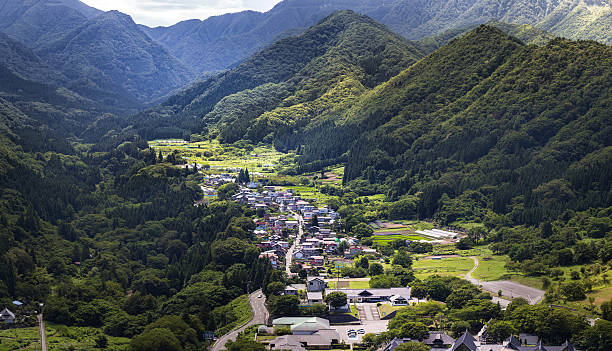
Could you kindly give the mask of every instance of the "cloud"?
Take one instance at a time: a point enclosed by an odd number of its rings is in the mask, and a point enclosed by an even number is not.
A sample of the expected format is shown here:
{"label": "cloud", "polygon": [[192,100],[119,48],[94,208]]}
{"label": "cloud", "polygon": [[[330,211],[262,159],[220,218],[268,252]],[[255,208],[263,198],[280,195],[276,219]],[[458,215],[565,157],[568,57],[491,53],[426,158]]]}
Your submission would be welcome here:
{"label": "cloud", "polygon": [[87,4],[104,11],[117,10],[132,16],[135,22],[151,26],[168,26],[184,20],[193,19],[205,19],[211,16],[234,12],[238,12],[247,10],[266,11],[272,8],[272,7],[281,0],[80,0]]}

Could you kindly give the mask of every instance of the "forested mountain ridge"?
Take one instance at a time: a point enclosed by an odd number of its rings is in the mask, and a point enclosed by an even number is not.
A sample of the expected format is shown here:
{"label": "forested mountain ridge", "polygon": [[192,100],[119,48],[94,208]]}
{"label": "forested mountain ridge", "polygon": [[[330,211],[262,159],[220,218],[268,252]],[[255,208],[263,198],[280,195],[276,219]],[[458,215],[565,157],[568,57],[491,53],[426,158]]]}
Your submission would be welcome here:
{"label": "forested mountain ridge", "polygon": [[283,125],[289,128],[292,123],[307,124],[318,115],[334,108],[337,104],[346,103],[408,67],[423,55],[414,45],[369,18],[350,11],[343,11],[333,14],[299,36],[282,39],[231,70],[192,86],[167,100],[162,107],[138,115],[131,121],[141,134],[150,137],[162,131],[154,128],[166,127],[182,128],[187,132],[200,132],[203,124],[207,124],[214,134],[219,134],[223,141],[231,142],[244,137],[253,140],[272,140],[272,133]]}
{"label": "forested mountain ridge", "polygon": [[104,90],[120,93],[142,103],[150,101],[184,85],[193,77],[193,73],[172,56],[162,47],[143,33],[129,16],[116,11],[110,11],[94,17],[59,39],[42,45],[37,49],[37,53],[53,65],[60,68],[76,85],[80,80],[88,79]]}
{"label": "forested mountain ridge", "polygon": [[[553,218],[568,208],[576,210],[609,205],[609,151],[612,120],[610,113],[612,49],[602,44],[555,39],[543,47],[517,45],[505,56],[487,56],[489,62],[498,62],[497,66],[475,65],[476,74],[487,73],[468,92],[450,100],[448,94],[419,94],[418,78],[426,59],[393,79],[372,94],[369,101],[351,113],[362,116],[371,111],[365,123],[372,127],[351,147],[345,173],[345,183],[358,178],[368,184],[386,184],[391,198],[408,193],[421,193],[420,216],[434,216],[442,207],[456,212],[443,220],[453,221],[452,216],[468,215],[474,198],[487,202],[496,212],[508,214],[519,223],[538,223],[544,218]],[[444,63],[460,62],[465,55],[455,56],[450,49],[459,47],[480,52],[484,36],[471,44],[469,39],[492,30],[481,28],[463,38],[457,39],[431,56],[431,62],[442,74],[446,73]],[[441,77],[428,76],[430,82],[453,83]]]}
{"label": "forested mountain ridge", "polygon": [[16,38],[30,47],[33,48],[42,43],[54,40],[59,36],[67,32],[76,28],[90,18],[91,18],[103,12],[93,8],[77,0],[0,0],[0,30]]}
{"label": "forested mountain ridge", "polygon": [[396,0],[383,2],[376,0],[284,0],[265,14],[251,11],[214,17],[202,21],[196,20],[185,21],[169,27],[161,27],[144,30],[153,38],[161,42],[177,57],[187,64],[201,71],[225,69],[251,55],[271,42],[290,33],[308,28],[334,11],[349,9],[369,16],[409,39],[417,40],[452,30],[474,26],[494,20],[516,24],[528,24],[570,39],[592,39],[610,44],[612,39],[612,7],[608,0],[587,1],[581,0],[515,0],[503,2],[488,0],[469,0],[451,1],[447,0],[425,1]]}

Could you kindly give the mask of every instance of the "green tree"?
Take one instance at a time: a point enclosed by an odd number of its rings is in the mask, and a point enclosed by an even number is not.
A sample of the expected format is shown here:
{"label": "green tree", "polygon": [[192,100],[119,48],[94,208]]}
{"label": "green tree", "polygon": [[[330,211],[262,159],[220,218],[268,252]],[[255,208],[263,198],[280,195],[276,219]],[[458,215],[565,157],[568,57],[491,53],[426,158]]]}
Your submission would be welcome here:
{"label": "green tree", "polygon": [[512,323],[508,321],[498,320],[491,320],[487,325],[487,333],[492,342],[500,343],[508,338],[517,332],[517,330]]}
{"label": "green tree", "polygon": [[267,294],[274,295],[279,295],[283,292],[285,288],[285,284],[281,282],[272,282],[267,285]]}
{"label": "green tree", "polygon": [[562,285],[560,289],[560,293],[569,301],[577,301],[582,300],[586,298],[585,289],[581,282],[571,282]]}
{"label": "green tree", "polygon": [[373,230],[368,224],[361,222],[354,226],[351,230],[351,235],[361,239],[362,238],[369,237],[373,234]]}
{"label": "green tree", "polygon": [[183,349],[180,342],[170,330],[166,329],[150,329],[137,336],[131,341],[130,345],[131,351],[182,351]]}
{"label": "green tree", "polygon": [[412,258],[409,253],[405,250],[398,250],[398,251],[394,256],[392,260],[392,264],[401,266],[405,268],[411,268],[412,266]]}
{"label": "green tree", "polygon": [[377,262],[370,264],[369,270],[369,274],[370,276],[374,276],[379,275],[384,273],[384,269],[382,265],[379,263],[375,263]]}
{"label": "green tree", "polygon": [[240,190],[239,184],[235,183],[226,183],[228,184],[221,185],[217,190],[217,195],[219,199],[224,200],[228,200]]}
{"label": "green tree", "polygon": [[300,303],[300,299],[294,295],[283,295],[269,300],[269,309],[271,314],[281,316],[290,316],[295,314],[298,309]]}
{"label": "green tree", "polygon": [[406,338],[410,338],[414,340],[421,340],[426,339],[429,335],[428,329],[426,325],[420,322],[407,322],[402,325],[399,330],[399,337]]}
{"label": "green tree", "polygon": [[339,308],[347,304],[347,296],[345,293],[336,291],[326,295],[324,299],[329,305],[335,308]]}

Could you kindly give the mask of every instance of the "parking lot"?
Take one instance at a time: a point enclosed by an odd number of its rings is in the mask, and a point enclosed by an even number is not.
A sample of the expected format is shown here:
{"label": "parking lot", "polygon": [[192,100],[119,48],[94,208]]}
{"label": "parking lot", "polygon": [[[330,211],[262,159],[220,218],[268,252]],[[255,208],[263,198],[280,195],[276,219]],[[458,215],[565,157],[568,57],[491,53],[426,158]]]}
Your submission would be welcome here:
{"label": "parking lot", "polygon": [[[361,341],[362,336],[368,333],[380,333],[388,330],[387,329],[388,321],[382,320],[376,321],[365,321],[358,325],[344,325],[332,326],[333,329],[337,330],[340,335],[340,338],[347,343],[357,343]],[[347,332],[352,329],[356,330],[363,329],[365,333],[363,334],[357,334],[357,338],[349,338]]]}

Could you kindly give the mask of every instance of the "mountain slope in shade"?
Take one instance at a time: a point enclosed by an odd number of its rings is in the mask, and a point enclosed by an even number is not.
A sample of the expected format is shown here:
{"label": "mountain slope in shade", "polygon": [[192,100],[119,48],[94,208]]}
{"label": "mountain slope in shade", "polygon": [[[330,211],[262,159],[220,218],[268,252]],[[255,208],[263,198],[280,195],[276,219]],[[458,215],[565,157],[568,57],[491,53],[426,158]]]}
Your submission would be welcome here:
{"label": "mountain slope in shade", "polygon": [[501,2],[496,0],[398,0],[382,2],[378,0],[285,0],[266,13],[246,12],[213,17],[203,21],[196,20],[186,21],[173,26],[145,29],[150,36],[162,43],[177,57],[197,71],[217,70],[229,67],[254,53],[272,41],[312,26],[322,18],[335,11],[349,9],[369,16],[409,39],[416,40],[459,28],[468,28],[494,20],[516,24],[528,24],[571,39],[593,39],[610,44],[612,40],[612,26],[609,25],[612,17],[612,7],[608,0],[513,0]]}
{"label": "mountain slope in shade", "polygon": [[235,68],[189,88],[169,99],[161,110],[150,111],[137,117],[135,122],[140,132],[148,137],[157,131],[152,127],[176,127],[182,124],[182,128],[200,131],[202,122],[210,127],[211,132],[218,133],[224,141],[229,142],[245,137],[255,141],[271,141],[272,133],[279,128],[291,128],[296,124],[304,126],[315,120],[317,116],[333,110],[336,106],[350,101],[409,66],[421,57],[422,53],[406,40],[369,18],[350,11],[344,11],[333,14],[299,36],[282,39],[258,53]]}
{"label": "mountain slope in shade", "polygon": [[24,79],[33,81],[46,82],[52,84],[58,84],[67,82],[67,78],[60,73],[49,66],[42,60],[30,49],[5,34],[0,33],[0,64],[18,76]]}
{"label": "mountain slope in shade", "polygon": [[0,0],[0,30],[14,37],[20,41],[31,47],[35,47],[43,43],[51,41],[64,34],[76,28],[90,18],[91,18],[103,12],[88,6],[77,0]]}
{"label": "mountain slope in shade", "polygon": [[92,18],[59,39],[41,46],[36,52],[52,65],[59,68],[76,85],[84,79],[88,82],[93,82],[100,90],[113,91],[141,102],[147,102],[160,97],[172,90],[184,85],[193,77],[193,73],[172,56],[161,46],[153,41],[139,29],[129,16],[116,11],[111,11]]}

